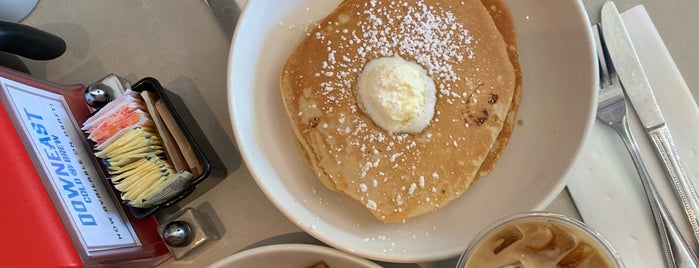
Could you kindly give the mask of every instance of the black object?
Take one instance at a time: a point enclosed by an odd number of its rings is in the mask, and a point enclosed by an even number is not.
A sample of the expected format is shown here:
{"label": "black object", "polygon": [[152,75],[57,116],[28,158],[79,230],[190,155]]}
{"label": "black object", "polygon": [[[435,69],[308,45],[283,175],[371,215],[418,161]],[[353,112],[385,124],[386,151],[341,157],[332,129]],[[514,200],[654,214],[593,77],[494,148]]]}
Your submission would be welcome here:
{"label": "black object", "polygon": [[[173,205],[186,197],[196,189],[197,184],[207,178],[211,172],[212,167],[210,162],[187,127],[166,93],[165,89],[161,85],[155,78],[148,77],[140,80],[132,86],[132,90],[137,92],[150,91],[155,93],[164,103],[176,122],[181,131],[185,137],[203,170],[197,177],[193,179],[191,183],[179,193],[166,201],[149,208],[140,208],[129,206],[127,202],[125,205],[131,214],[137,219],[143,219],[162,209]],[[103,169],[107,175],[106,169],[101,161],[97,161]],[[91,146],[95,143],[89,140],[88,142]],[[106,178],[105,183],[112,185]]]}
{"label": "black object", "polygon": [[30,26],[2,21],[0,21],[0,51],[7,52],[35,60],[50,60],[60,56],[66,51],[66,44],[63,39],[57,36]]}
{"label": "black object", "polygon": [[26,74],[30,74],[30,72],[28,68],[25,64],[17,55],[6,52],[0,51],[0,66],[6,67]]}
{"label": "black object", "polygon": [[66,49],[66,43],[59,37],[49,33],[32,27],[15,23],[0,21],[0,66],[4,66],[28,74],[30,73],[27,67],[17,55],[36,60],[48,60],[56,58],[62,55]]}
{"label": "black object", "polygon": [[184,136],[185,136],[202,167],[202,170],[198,177],[194,178],[190,185],[177,195],[158,205],[148,208],[140,208],[132,207],[127,205],[133,216],[139,219],[146,218],[162,208],[169,207],[193,192],[197,184],[206,178],[211,173],[211,165],[207,157],[206,157],[191,133],[186,126],[161,85],[155,78],[148,77],[142,79],[134,84],[131,89],[137,92],[151,91],[156,93],[164,103],[172,115]]}

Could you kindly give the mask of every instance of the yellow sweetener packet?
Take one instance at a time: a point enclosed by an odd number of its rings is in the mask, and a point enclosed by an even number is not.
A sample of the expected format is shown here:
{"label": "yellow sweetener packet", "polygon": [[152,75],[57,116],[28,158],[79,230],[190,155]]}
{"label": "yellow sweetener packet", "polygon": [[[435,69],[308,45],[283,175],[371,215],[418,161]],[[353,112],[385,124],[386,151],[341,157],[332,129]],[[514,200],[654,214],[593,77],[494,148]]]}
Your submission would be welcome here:
{"label": "yellow sweetener packet", "polygon": [[174,173],[169,176],[163,181],[152,186],[137,197],[132,199],[128,202],[131,206],[143,208],[147,208],[159,204],[176,195],[179,193],[189,185],[193,179],[193,175],[187,171],[179,171],[181,172]]}

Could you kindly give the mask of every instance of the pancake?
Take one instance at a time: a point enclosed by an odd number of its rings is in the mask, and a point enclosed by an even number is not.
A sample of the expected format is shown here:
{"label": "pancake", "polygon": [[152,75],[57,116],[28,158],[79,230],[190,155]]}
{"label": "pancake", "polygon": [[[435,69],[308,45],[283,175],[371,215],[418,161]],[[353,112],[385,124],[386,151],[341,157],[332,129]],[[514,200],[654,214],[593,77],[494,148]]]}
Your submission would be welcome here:
{"label": "pancake", "polygon": [[[516,90],[516,72],[508,52],[508,46],[490,14],[480,0],[364,1],[346,0],[307,32],[290,54],[282,69],[280,84],[282,96],[298,146],[306,161],[326,187],[346,194],[359,201],[380,221],[396,222],[443,207],[466,191],[477,176],[487,158],[491,158],[488,171],[492,168],[509,136],[498,138],[506,122]],[[438,90],[434,116],[427,128],[416,134],[389,133],[376,125],[358,106],[356,95],[358,77],[369,60],[395,56],[417,63],[427,71]]]}
{"label": "pancake", "polygon": [[517,112],[520,104],[522,92],[522,74],[519,62],[519,58],[517,49],[515,29],[513,25],[511,16],[505,4],[500,0],[480,0],[489,12],[497,28],[503,36],[504,40],[508,47],[508,54],[511,62],[515,70],[515,89],[509,110],[502,129],[492,147],[490,152],[483,163],[474,182],[480,177],[488,175],[492,170],[507,146],[515,126]]}

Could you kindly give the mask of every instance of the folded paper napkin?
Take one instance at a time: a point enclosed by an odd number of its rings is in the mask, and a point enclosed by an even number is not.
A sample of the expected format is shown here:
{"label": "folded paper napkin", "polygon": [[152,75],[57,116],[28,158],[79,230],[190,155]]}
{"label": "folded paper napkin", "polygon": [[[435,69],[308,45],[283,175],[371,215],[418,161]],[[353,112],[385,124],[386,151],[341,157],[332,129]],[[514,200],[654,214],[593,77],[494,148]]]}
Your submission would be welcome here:
{"label": "folded paper napkin", "polygon": [[[656,229],[640,180],[629,155],[620,138],[611,128],[597,121],[590,138],[582,152],[582,156],[568,180],[568,188],[584,221],[595,228],[606,237],[619,254],[627,267],[664,267],[663,259]],[[682,161],[695,186],[699,188],[699,139],[699,109],[646,11],[643,6],[639,5],[622,13],[622,17],[667,123],[674,138]],[[666,203],[670,208],[676,221],[693,246],[696,245],[670,185],[661,165],[632,107],[629,106],[629,124],[643,154],[643,158],[655,183]]]}

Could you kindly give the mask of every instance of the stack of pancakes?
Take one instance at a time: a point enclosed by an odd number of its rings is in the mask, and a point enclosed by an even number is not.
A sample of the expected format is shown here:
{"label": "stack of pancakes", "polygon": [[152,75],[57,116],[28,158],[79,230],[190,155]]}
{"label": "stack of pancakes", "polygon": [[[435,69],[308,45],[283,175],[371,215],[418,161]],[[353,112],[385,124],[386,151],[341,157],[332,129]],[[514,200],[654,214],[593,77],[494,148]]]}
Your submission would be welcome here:
{"label": "stack of pancakes", "polygon": [[[515,34],[509,13],[501,0],[377,0],[371,1],[345,0],[330,14],[310,27],[284,63],[280,81],[282,97],[301,152],[322,183],[329,188],[346,194],[361,202],[377,219],[387,222],[399,221],[434,210],[445,205],[462,194],[476,179],[489,173],[506,147],[513,129],[521,90],[521,75],[517,58]],[[398,56],[421,65],[434,81],[438,92],[434,115],[429,126],[418,134],[396,133],[391,134],[379,127],[359,109],[356,94],[358,77],[365,65],[373,59]]]}

